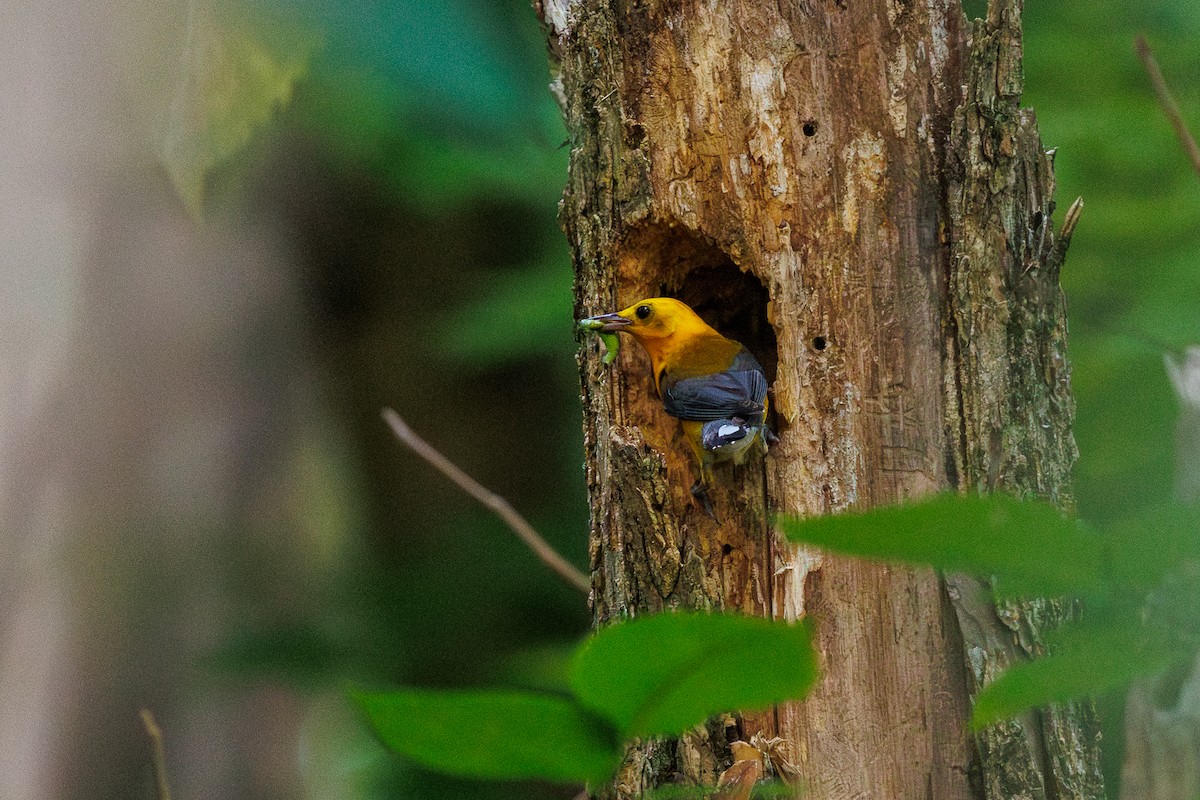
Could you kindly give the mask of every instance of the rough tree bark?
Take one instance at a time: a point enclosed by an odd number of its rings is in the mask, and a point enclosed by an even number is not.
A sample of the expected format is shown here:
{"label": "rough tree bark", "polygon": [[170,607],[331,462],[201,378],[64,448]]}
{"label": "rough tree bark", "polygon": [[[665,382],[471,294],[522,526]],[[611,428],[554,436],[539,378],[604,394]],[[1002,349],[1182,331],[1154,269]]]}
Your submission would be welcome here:
{"label": "rough tree bark", "polygon": [[729,763],[728,739],[779,735],[814,798],[1090,798],[1103,796],[1092,723],[1081,709],[1040,712],[972,738],[965,727],[971,693],[1006,664],[1040,648],[1038,629],[1063,610],[1045,603],[994,609],[985,583],[963,576],[940,577],[931,571],[872,565],[787,546],[771,532],[769,510],[805,516],[899,501],[945,489],[998,489],[1070,503],[1067,481],[1074,455],[1062,300],[1057,278],[1067,238],[1052,233],[1052,159],[1041,147],[1032,113],[1021,109],[1020,0],[993,0],[987,20],[968,28],[957,0],[830,0],[695,2],[544,0],[539,4],[573,150],[561,218],[574,251],[579,316],[617,309],[644,296],[676,295],[757,354],[771,378],[778,443],[764,463],[724,471],[712,499],[720,521],[709,519],[690,502],[692,467],[677,424],[661,411],[640,350],[627,346],[612,370],[587,350],[581,358],[588,482],[593,511],[591,552],[595,622],[670,608],[720,608],[786,619],[813,618],[824,677],[810,698],[766,713],[715,721],[675,741],[643,742],[632,748],[609,796],[631,797],[667,781],[711,784]]}

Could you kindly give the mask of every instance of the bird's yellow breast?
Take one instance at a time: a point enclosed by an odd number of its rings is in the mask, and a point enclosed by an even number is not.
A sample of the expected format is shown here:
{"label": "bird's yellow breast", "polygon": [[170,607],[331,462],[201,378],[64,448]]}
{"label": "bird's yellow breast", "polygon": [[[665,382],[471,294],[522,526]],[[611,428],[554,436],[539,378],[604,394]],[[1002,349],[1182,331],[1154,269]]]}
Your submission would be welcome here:
{"label": "bird's yellow breast", "polygon": [[705,334],[685,337],[675,336],[654,341],[655,348],[645,347],[651,358],[656,387],[661,390],[661,381],[666,374],[675,379],[683,379],[719,373],[729,368],[743,348],[739,343],[724,337],[709,329]]}

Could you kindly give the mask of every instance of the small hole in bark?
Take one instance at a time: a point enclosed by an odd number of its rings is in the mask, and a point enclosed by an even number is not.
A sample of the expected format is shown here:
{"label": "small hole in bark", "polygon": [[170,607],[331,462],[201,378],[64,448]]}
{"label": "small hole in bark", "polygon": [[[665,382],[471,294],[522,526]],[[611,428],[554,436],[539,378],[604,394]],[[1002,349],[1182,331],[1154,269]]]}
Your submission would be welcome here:
{"label": "small hole in bark", "polygon": [[1036,230],[1040,228],[1042,224],[1043,220],[1043,215],[1041,211],[1037,211],[1033,214],[1032,221],[1032,227]]}
{"label": "small hole in bark", "polygon": [[725,556],[731,554],[732,550],[732,545],[728,544],[722,545],[722,552]]}
{"label": "small hole in bark", "polygon": [[645,128],[640,124],[635,122],[627,123],[628,133],[628,142],[630,147],[634,149],[639,148],[645,139]]}
{"label": "small hole in bark", "polygon": [[802,132],[807,137],[812,137],[816,135],[817,129],[817,123],[814,121],[805,121],[802,125]]}
{"label": "small hole in bark", "polygon": [[741,740],[747,740],[743,725],[743,721],[740,716],[736,716],[728,721],[725,726],[726,739],[731,742]]}
{"label": "small hole in bark", "polygon": [[818,336],[813,338],[812,343],[813,348],[818,351],[822,351],[826,348],[827,344],[826,338],[822,336]]}

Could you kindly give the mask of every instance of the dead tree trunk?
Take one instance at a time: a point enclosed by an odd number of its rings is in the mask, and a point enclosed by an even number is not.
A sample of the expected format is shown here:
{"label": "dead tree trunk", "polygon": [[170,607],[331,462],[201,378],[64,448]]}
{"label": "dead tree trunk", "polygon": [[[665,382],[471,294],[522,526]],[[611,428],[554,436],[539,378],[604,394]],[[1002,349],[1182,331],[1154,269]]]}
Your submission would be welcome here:
{"label": "dead tree trunk", "polygon": [[546,26],[573,152],[561,217],[574,251],[579,316],[613,310],[646,296],[675,295],[756,354],[772,379],[779,442],[765,463],[719,473],[715,523],[690,503],[691,464],[677,424],[660,410],[642,353],[630,346],[611,370],[589,351],[581,360],[592,528],[593,599],[596,622],[675,607],[721,608],[787,619],[813,618],[824,677],[808,700],[694,731],[679,741],[645,742],[632,749],[611,794],[628,798],[667,781],[711,784],[728,763],[727,740],[760,732],[781,736],[814,798],[1090,798],[1103,796],[1089,720],[1050,710],[971,738],[965,726],[971,692],[999,668],[1039,647],[1038,629],[1056,610],[1037,604],[996,612],[984,583],[927,571],[870,565],[791,547],[774,538],[767,511],[806,516],[893,502],[951,488],[1001,489],[1069,503],[1067,480],[1074,453],[1058,266],[1065,246],[1051,232],[1053,174],[1030,112],[1021,111],[1020,0],[993,0],[988,21],[968,30],[958,0],[657,2],[610,0],[542,0],[537,7]]}

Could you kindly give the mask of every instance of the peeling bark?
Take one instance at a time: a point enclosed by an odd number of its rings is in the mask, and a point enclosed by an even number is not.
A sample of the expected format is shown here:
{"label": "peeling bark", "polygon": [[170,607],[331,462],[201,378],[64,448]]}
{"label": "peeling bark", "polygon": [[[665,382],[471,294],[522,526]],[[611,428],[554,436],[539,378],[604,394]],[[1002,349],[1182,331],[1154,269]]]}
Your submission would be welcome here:
{"label": "peeling bark", "polygon": [[[1020,3],[992,3],[987,21],[975,21],[965,84],[966,100],[955,112],[949,198],[952,255],[947,298],[947,327],[952,331],[946,358],[947,420],[960,431],[954,463],[960,489],[1038,497],[1071,509],[1070,471],[1077,455],[1071,428],[1074,411],[1066,349],[1066,313],[1058,276],[1080,206],[1074,206],[1057,238],[1051,223],[1054,206],[1053,153],[1043,150],[1032,110],[1019,108],[1022,89]],[[1103,796],[1095,718],[1090,703],[1077,703],[993,725],[979,735],[980,775],[988,797],[1035,798],[1082,798]],[[1044,653],[1040,632],[1073,615],[1077,609],[1061,601],[1028,601],[992,608],[989,591],[975,578],[951,575],[948,580],[968,655],[969,687],[972,695],[1012,663]]]}
{"label": "peeling bark", "polygon": [[786,4],[739,0],[723,3],[554,0],[539,5],[573,150],[560,217],[574,251],[578,317],[621,308],[645,296],[675,295],[757,355],[773,384],[774,423],[781,439],[764,462],[719,469],[712,499],[719,522],[698,511],[687,492],[695,472],[677,422],[663,413],[639,348],[624,347],[614,368],[603,367],[591,342],[580,356],[592,529],[593,607],[597,623],[667,608],[727,609],[791,620],[811,615],[824,678],[806,701],[702,728],[680,739],[635,745],[608,796],[632,797],[665,782],[711,784],[729,764],[729,737],[780,736],[813,798],[1089,798],[1102,796],[1092,730],[1077,711],[1041,713],[975,740],[966,729],[970,693],[1007,663],[1039,649],[1038,630],[1060,611],[1044,603],[996,610],[980,581],[923,570],[867,564],[792,547],[774,537],[767,511],[807,516],[894,502],[950,488],[1001,489],[1069,504],[1067,481],[1074,454],[1058,267],[1066,246],[1051,231],[1053,178],[1030,112],[1020,111],[1020,2],[996,0],[987,21],[969,31],[956,0],[807,0]]}

